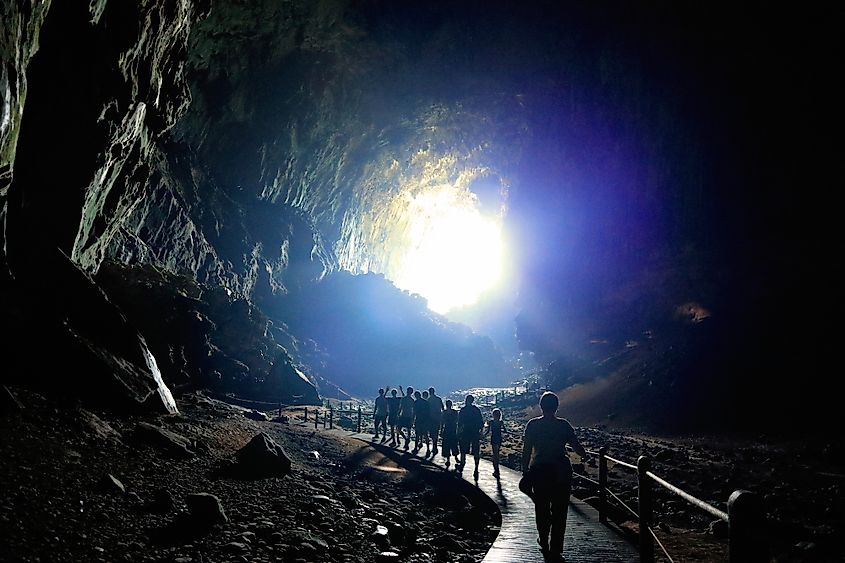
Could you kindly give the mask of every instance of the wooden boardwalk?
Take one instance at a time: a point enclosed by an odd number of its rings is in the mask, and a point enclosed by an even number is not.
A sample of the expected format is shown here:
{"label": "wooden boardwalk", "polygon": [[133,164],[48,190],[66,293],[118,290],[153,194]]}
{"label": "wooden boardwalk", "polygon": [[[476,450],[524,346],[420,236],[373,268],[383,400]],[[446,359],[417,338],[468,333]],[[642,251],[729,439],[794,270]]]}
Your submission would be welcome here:
{"label": "wooden boardwalk", "polygon": [[[478,479],[474,479],[474,463],[471,457],[467,459],[467,466],[459,473],[452,468],[446,468],[440,455],[424,459],[424,448],[415,458],[413,462],[431,464],[453,473],[479,488],[498,505],[502,517],[501,530],[482,562],[507,563],[513,562],[540,563],[544,561],[536,542],[537,534],[535,526],[533,502],[517,488],[521,473],[501,465],[499,479],[492,476],[492,463],[482,458],[479,465]],[[610,563],[632,563],[638,561],[638,553],[636,547],[623,537],[618,530],[599,522],[597,511],[587,504],[573,497],[570,502],[564,546],[564,558],[567,563],[595,562]],[[358,432],[352,436],[377,447],[388,447],[383,443],[373,440],[372,434]],[[413,456],[413,452],[401,451],[404,455]]]}

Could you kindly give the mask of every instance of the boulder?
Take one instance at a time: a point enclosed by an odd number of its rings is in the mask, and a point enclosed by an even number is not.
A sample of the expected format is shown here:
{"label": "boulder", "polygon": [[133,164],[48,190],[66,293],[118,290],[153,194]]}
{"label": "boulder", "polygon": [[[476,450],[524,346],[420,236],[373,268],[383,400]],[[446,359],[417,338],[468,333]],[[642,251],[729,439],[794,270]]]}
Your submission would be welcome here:
{"label": "boulder", "polygon": [[222,524],[228,522],[228,518],[218,497],[209,493],[195,493],[189,494],[186,498],[186,502],[190,516],[195,523],[207,525]]}
{"label": "boulder", "polygon": [[243,413],[245,417],[252,420],[265,422],[271,419],[264,413],[258,410],[252,409]]}
{"label": "boulder", "polygon": [[291,473],[291,461],[282,447],[274,441],[271,437],[264,433],[259,433],[246,445],[235,453],[239,471],[242,475],[257,478],[283,477]]}
{"label": "boulder", "polygon": [[190,441],[185,437],[173,432],[146,422],[139,422],[135,429],[135,437],[138,442],[150,445],[158,449],[175,458],[189,458],[195,455],[190,449]]}

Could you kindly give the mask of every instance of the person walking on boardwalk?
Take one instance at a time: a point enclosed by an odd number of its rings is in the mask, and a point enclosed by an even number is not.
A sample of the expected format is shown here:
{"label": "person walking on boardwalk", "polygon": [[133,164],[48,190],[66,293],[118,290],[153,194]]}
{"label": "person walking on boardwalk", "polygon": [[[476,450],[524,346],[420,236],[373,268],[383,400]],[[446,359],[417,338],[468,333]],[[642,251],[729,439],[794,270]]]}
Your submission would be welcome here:
{"label": "person walking on boardwalk", "polygon": [[382,441],[386,440],[387,434],[387,400],[384,387],[378,390],[378,396],[375,398],[374,413],[375,432],[374,439],[379,439],[379,429],[382,428]]}
{"label": "person walking on boardwalk", "polygon": [[478,477],[478,468],[480,453],[480,433],[484,426],[483,419],[480,409],[474,405],[474,398],[471,394],[466,396],[464,405],[459,412],[457,426],[460,445],[460,460],[456,468],[461,471],[466,463],[466,454],[469,452],[473,454],[475,466],[474,471],[474,476]]}
{"label": "person walking on boardwalk", "polygon": [[399,443],[397,440],[397,429],[399,420],[400,406],[400,402],[401,398],[398,396],[397,389],[391,389],[389,398],[387,396],[387,409],[388,413],[387,420],[387,425],[389,426],[390,430],[391,439],[389,443],[390,446],[395,446]]}
{"label": "person walking on boardwalk", "polygon": [[448,398],[445,402],[445,408],[442,413],[441,424],[442,447],[441,454],[445,459],[445,465],[447,468],[450,464],[450,457],[454,455],[457,465],[459,462],[459,454],[457,432],[457,422],[458,412],[452,408],[453,404]]}
{"label": "person walking on boardwalk", "polygon": [[429,433],[432,444],[432,455],[438,455],[438,438],[440,433],[441,419],[444,406],[442,398],[436,395],[434,387],[430,387],[428,400],[430,409],[429,428]]}
{"label": "person walking on boardwalk", "polygon": [[487,432],[490,436],[491,447],[492,451],[492,460],[494,469],[493,476],[498,478],[500,475],[499,469],[500,461],[500,451],[502,443],[503,422],[502,417],[502,411],[498,408],[494,408],[491,414],[492,418],[488,423],[487,428]]}
{"label": "person walking on boardwalk", "polygon": [[562,554],[572,478],[572,469],[566,448],[568,443],[584,461],[587,454],[577,437],[573,428],[567,420],[556,416],[559,401],[556,394],[546,391],[540,398],[541,416],[533,418],[526,424],[523,441],[522,463],[523,477],[520,483],[520,489],[531,497],[535,505],[535,514],[539,546],[545,557],[561,558]]}
{"label": "person walking on boardwalk", "polygon": [[[399,426],[399,436],[400,442],[404,437],[404,450],[408,451],[411,437],[411,430],[414,418],[414,392],[413,388],[409,386],[400,401],[400,410],[398,426]],[[400,392],[403,390],[400,385]]]}

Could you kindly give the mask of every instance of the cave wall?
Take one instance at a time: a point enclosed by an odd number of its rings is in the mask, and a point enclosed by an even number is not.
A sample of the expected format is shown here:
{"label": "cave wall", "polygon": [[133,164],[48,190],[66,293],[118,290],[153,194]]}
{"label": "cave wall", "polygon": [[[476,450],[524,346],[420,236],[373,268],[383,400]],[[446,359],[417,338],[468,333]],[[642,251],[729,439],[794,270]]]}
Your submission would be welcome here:
{"label": "cave wall", "polygon": [[[272,317],[275,343],[284,343],[293,366],[309,355],[318,374],[322,348],[302,353],[339,308],[308,318],[309,305],[339,271],[396,275],[409,198],[446,184],[458,186],[486,211],[505,215],[519,287],[515,325],[522,346],[546,363],[563,357],[595,362],[648,335],[683,334],[684,343],[727,350],[723,363],[706,367],[727,383],[747,372],[772,370],[775,361],[758,370],[757,359],[794,344],[789,365],[797,371],[814,347],[811,335],[792,341],[783,319],[802,325],[815,322],[804,310],[825,311],[806,279],[837,280],[802,261],[808,249],[800,225],[812,224],[816,240],[836,240],[793,195],[797,185],[825,185],[830,179],[808,164],[833,146],[813,134],[818,118],[809,86],[778,89],[780,70],[795,84],[823,69],[831,35],[820,33],[800,49],[777,38],[814,29],[810,16],[793,21],[780,9],[759,14],[742,6],[731,20],[708,8],[615,4],[447,2],[167,0],[89,3],[16,1],[3,4],[0,146],[4,300],[21,320],[33,317],[21,303],[39,303],[37,315],[72,342],[108,342],[95,328],[61,329],[81,279],[94,286],[102,264],[146,267],[221,289],[234,301],[247,300]],[[687,303],[707,309],[717,328],[699,336],[680,311]],[[126,334],[129,363],[149,375],[143,336]],[[797,150],[771,123],[783,106],[783,121],[796,138],[813,139]],[[82,291],[102,310],[110,300],[102,291]],[[754,376],[742,395],[752,397],[761,379]],[[479,366],[496,354],[479,352]],[[812,308],[793,295],[811,296]]]}

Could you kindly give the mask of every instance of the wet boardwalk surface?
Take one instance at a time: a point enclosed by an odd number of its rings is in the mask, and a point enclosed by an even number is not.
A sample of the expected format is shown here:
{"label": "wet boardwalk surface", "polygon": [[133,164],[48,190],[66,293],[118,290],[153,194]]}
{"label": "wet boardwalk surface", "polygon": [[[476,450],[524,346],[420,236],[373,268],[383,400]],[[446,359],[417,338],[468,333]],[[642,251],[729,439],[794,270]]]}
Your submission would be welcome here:
{"label": "wet boardwalk surface", "polygon": [[[449,470],[480,489],[497,504],[502,515],[501,530],[483,561],[493,563],[515,562],[540,563],[544,561],[536,542],[537,535],[532,501],[517,488],[521,473],[501,465],[499,479],[492,476],[493,467],[491,461],[480,459],[477,481],[473,474],[474,467],[473,460],[468,457],[466,467],[459,475],[454,469],[454,460]],[[567,563],[584,562],[600,562],[609,563],[638,561],[637,549],[616,530],[599,522],[597,511],[585,503],[573,497],[570,502],[564,546],[564,559]],[[424,458],[425,448],[416,455],[399,449],[405,456],[404,464],[418,463],[431,464],[447,470],[440,455]],[[352,436],[379,448],[389,447],[373,439],[372,434],[360,433]]]}

